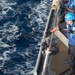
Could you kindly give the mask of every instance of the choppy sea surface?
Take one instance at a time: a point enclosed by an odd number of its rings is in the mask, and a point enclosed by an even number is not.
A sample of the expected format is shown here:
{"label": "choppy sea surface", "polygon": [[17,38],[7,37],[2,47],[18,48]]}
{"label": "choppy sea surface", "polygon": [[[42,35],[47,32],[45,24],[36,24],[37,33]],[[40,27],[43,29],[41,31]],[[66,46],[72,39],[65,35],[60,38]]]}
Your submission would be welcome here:
{"label": "choppy sea surface", "polygon": [[50,9],[51,8],[52,0],[0,0],[0,75],[33,75],[33,71],[35,66],[38,54],[41,43],[42,38],[44,29],[45,29],[46,24]]}

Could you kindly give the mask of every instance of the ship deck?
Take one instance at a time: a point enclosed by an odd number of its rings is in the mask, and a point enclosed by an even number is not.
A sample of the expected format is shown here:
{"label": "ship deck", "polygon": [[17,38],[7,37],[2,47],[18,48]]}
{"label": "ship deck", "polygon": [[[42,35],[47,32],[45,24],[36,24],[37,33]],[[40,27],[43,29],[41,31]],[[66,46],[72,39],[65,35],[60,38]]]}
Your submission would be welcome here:
{"label": "ship deck", "polygon": [[[52,8],[49,14],[49,16],[46,27],[44,33],[42,43],[42,46],[41,44],[40,48],[37,61],[36,66],[34,71],[34,75],[68,75],[68,70],[69,72],[70,68],[68,61],[68,39],[66,37],[66,32],[62,30],[60,32],[59,29],[56,33],[52,34],[54,33],[48,35],[45,33],[49,32],[47,31],[53,29],[53,27],[57,26],[55,25],[59,26],[57,25],[65,26],[65,24],[67,23],[63,22],[59,24],[58,20],[60,19],[58,13],[59,12],[55,12],[59,10],[53,9],[54,6],[55,8],[55,4]],[[56,0],[52,0],[55,2],[56,2]],[[46,45],[43,44],[44,42]],[[56,42],[54,42],[55,39]],[[52,41],[51,39],[52,36]],[[48,44],[48,47],[47,45]]]}
{"label": "ship deck", "polygon": [[[58,41],[56,45],[55,45],[57,49],[57,51],[56,52],[52,54],[52,58],[50,68],[51,66],[51,71],[55,72],[56,74],[57,75],[64,75],[62,74],[70,68],[70,67],[68,63],[68,48],[57,38],[55,39]],[[66,37],[66,34],[65,33],[67,32],[61,31]],[[65,24],[65,22],[61,23],[60,25]],[[63,25],[63,26],[64,26],[65,25]]]}
{"label": "ship deck", "polygon": [[69,69],[69,64],[67,63],[68,59],[68,49],[60,40],[59,42],[56,46],[58,47],[58,52],[57,53],[52,55],[51,68],[51,70],[55,72],[57,74],[55,75],[59,75],[68,69]]}

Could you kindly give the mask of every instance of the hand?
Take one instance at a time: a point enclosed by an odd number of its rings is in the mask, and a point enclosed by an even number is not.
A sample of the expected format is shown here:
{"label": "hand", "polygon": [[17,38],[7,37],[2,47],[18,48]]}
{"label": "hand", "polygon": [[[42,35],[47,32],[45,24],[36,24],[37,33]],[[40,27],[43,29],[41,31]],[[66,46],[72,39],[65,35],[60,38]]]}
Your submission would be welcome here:
{"label": "hand", "polygon": [[74,31],[72,30],[70,30],[69,33],[74,33]]}
{"label": "hand", "polygon": [[47,30],[46,34],[51,34],[50,30]]}
{"label": "hand", "polygon": [[46,35],[47,38],[51,33],[50,30],[47,30]]}
{"label": "hand", "polygon": [[60,28],[56,27],[54,28],[49,32],[54,32],[58,30]]}

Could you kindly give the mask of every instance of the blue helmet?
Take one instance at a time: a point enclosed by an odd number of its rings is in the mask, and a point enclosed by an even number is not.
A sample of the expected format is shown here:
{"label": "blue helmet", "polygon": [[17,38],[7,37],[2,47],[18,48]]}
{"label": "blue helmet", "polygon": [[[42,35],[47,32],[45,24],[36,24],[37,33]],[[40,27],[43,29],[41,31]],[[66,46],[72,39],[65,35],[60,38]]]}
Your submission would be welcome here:
{"label": "blue helmet", "polygon": [[66,21],[75,20],[75,16],[72,12],[68,12],[65,16],[65,19]]}

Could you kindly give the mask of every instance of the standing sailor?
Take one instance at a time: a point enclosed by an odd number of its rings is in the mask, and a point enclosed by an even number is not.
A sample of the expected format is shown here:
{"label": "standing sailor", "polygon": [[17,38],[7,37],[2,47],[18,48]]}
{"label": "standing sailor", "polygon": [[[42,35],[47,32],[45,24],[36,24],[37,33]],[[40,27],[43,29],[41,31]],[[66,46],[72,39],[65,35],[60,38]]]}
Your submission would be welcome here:
{"label": "standing sailor", "polygon": [[[69,46],[68,54],[69,56],[69,62],[71,69],[72,70],[70,70],[68,75],[70,75],[75,74],[75,16],[72,12],[68,12],[65,16],[65,20],[67,24],[66,25],[66,29],[67,27],[66,32],[67,30],[67,35]],[[51,30],[51,32],[55,32],[55,31],[62,28],[62,29],[65,29],[63,28],[62,27],[64,26],[60,25],[62,26],[61,28],[60,26],[55,28]]]}

